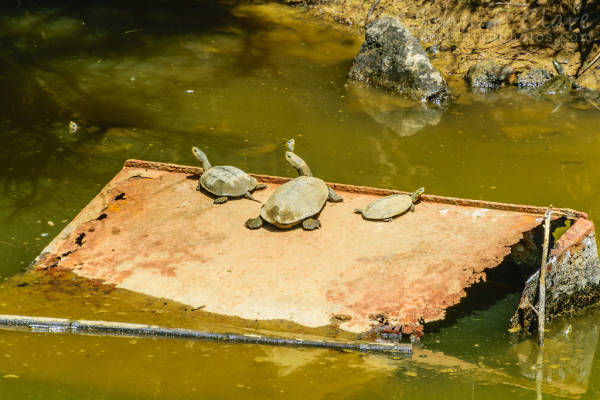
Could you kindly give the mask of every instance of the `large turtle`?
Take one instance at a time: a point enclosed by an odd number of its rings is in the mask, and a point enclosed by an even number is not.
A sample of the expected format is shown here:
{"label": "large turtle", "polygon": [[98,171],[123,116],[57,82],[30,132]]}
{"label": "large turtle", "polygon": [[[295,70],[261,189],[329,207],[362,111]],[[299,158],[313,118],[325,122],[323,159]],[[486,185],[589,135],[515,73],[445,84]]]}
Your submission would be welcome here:
{"label": "large turtle", "polygon": [[342,197],[337,194],[320,179],[313,176],[306,162],[291,151],[287,151],[285,155],[286,161],[296,169],[300,176],[285,183],[275,190],[267,201],[261,206],[259,217],[248,219],[244,225],[250,229],[259,229],[265,221],[279,228],[286,229],[301,224],[305,230],[312,230],[320,228],[321,224],[316,216],[320,213],[327,201],[336,202],[344,201]]}
{"label": "large turtle", "polygon": [[[294,167],[300,176],[308,176],[312,177],[313,175],[310,169],[305,161],[294,153],[295,145],[295,139],[291,139],[285,144],[289,150],[285,155],[286,159],[291,166]],[[329,198],[330,201],[335,202],[340,202],[344,199],[336,193],[331,187],[327,186]]]}
{"label": "large turtle", "polygon": [[391,221],[393,217],[400,215],[409,210],[414,213],[415,209],[414,203],[418,201],[420,195],[424,192],[425,188],[418,188],[412,195],[400,194],[391,195],[374,201],[369,204],[363,209],[356,209],[354,213],[362,214],[363,218],[367,220],[381,220],[387,222]]}
{"label": "large turtle", "polygon": [[573,86],[572,82],[569,77],[565,74],[563,69],[556,59],[553,59],[552,62],[557,74],[543,84],[538,90],[543,95],[554,95],[563,96],[569,93]]}
{"label": "large turtle", "polygon": [[212,166],[204,152],[196,147],[192,147],[192,152],[202,163],[204,171],[200,178],[197,189],[199,191],[203,188],[217,197],[214,201],[215,204],[221,204],[227,202],[230,197],[244,197],[251,200],[260,202],[251,195],[251,191],[265,189],[266,185],[257,183],[256,179],[238,168],[231,166]]}

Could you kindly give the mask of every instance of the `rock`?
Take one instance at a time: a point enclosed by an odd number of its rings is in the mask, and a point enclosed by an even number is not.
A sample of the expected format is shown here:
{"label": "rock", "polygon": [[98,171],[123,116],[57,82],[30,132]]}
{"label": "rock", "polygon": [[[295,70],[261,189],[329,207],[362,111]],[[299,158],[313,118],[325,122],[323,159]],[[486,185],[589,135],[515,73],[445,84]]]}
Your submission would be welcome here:
{"label": "rock", "polygon": [[496,66],[492,60],[486,60],[473,65],[469,69],[466,76],[466,80],[470,88],[494,89],[509,83],[510,76],[513,71],[512,67],[506,66]]}
{"label": "rock", "polygon": [[[556,257],[556,261],[550,265],[546,273],[546,316],[548,321],[566,313],[575,311],[597,303],[600,298],[600,264],[592,222],[582,219],[578,219],[565,234],[560,237],[550,252],[549,258]],[[523,307],[527,298],[530,304],[536,305],[538,301],[539,269],[526,281],[519,307],[510,322],[510,329],[533,332],[537,329],[536,317],[529,307]]]}
{"label": "rock", "polygon": [[543,68],[539,68],[537,69],[533,69],[524,74],[519,74],[517,78],[517,86],[521,88],[538,88],[548,81],[552,76],[549,71]]}
{"label": "rock", "polygon": [[378,19],[368,24],[364,41],[358,54],[355,58],[349,74],[351,79],[360,81],[395,92],[400,93],[409,98],[423,102],[427,101],[438,104],[447,101],[449,96],[446,82],[439,71],[432,66],[427,55],[418,42],[397,18],[387,16]]}

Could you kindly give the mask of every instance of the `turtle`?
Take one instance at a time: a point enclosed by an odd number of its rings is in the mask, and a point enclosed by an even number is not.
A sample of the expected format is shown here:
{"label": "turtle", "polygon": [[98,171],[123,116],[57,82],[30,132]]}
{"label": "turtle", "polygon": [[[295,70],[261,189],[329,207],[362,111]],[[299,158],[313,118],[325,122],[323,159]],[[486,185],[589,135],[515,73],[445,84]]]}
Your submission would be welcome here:
{"label": "turtle", "polygon": [[355,209],[355,213],[362,214],[363,218],[367,220],[381,220],[389,223],[393,217],[403,214],[410,209],[411,213],[415,211],[414,203],[418,201],[425,189],[422,187],[415,191],[412,195],[402,194],[397,194],[384,197],[376,200],[367,205],[364,209]]}
{"label": "turtle", "polygon": [[556,95],[563,96],[569,93],[573,86],[572,82],[569,77],[565,74],[563,69],[556,59],[553,59],[552,62],[557,74],[543,84],[538,90],[543,95]]}
{"label": "turtle", "polygon": [[[258,217],[249,219],[245,222],[245,226],[250,229],[259,229],[265,221],[279,228],[288,229],[300,224],[306,230],[314,230],[320,228],[321,224],[317,217],[327,201],[336,202],[344,201],[342,197],[337,194],[320,179],[313,176],[305,161],[291,151],[287,151],[285,155],[286,161],[296,169],[300,176],[285,183],[275,190],[270,197],[261,207]],[[288,148],[293,147],[288,144]]]}
{"label": "turtle", "polygon": [[[294,153],[295,143],[295,139],[291,139],[286,142],[286,147],[290,150],[285,153],[286,159],[291,166],[295,168],[299,175],[300,176],[308,176],[312,177],[313,175],[310,169],[305,161]],[[344,199],[336,193],[333,189],[327,186],[329,196],[329,200],[333,202],[340,202]]]}
{"label": "turtle", "polygon": [[227,202],[229,198],[244,197],[254,201],[261,202],[252,196],[251,191],[265,189],[266,185],[257,183],[256,179],[238,168],[231,166],[212,166],[204,152],[196,147],[192,147],[192,151],[196,158],[202,162],[204,171],[201,176],[197,188],[198,192],[203,189],[218,197],[214,199],[214,204],[221,204]]}
{"label": "turtle", "polygon": [[74,134],[77,132],[81,132],[89,134],[98,134],[106,132],[106,128],[89,122],[80,112],[76,112],[71,115],[73,119],[68,122],[68,131],[70,134]]}

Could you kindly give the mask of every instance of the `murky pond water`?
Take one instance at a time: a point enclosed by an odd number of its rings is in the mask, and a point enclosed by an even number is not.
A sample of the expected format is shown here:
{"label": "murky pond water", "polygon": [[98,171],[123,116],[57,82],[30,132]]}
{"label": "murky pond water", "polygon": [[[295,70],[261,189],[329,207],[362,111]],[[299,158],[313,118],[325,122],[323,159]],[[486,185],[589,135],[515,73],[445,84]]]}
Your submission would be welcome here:
{"label": "murky pond water", "polygon": [[[409,190],[425,185],[428,193],[518,203],[572,207],[588,213],[597,225],[600,220],[600,166],[595,160],[600,150],[600,113],[582,99],[561,103],[509,89],[486,95],[461,92],[459,99],[443,111],[412,104],[374,90],[347,84],[346,73],[363,39],[351,30],[310,20],[303,12],[275,4],[225,5],[214,2],[88,2],[76,6],[50,2],[38,6],[9,4],[0,18],[0,131],[4,140],[0,152],[0,229],[0,276],[7,278],[24,268],[122,166],[124,159],[133,158],[197,165],[189,149],[194,144],[204,149],[214,164],[233,164],[257,173],[294,176],[282,157],[282,143],[291,137],[315,174],[330,181]],[[0,330],[0,392],[8,398],[107,399],[227,397],[288,398],[533,398],[535,394],[535,347],[532,341],[513,338],[503,330],[517,300],[511,295],[492,307],[472,312],[424,339],[425,350],[409,359],[331,351],[180,341],[59,335]],[[547,353],[547,399],[558,394],[593,399],[600,395],[599,358],[594,356],[599,331],[597,310],[552,325]],[[69,134],[67,122],[74,119],[83,128]],[[101,133],[85,128],[99,126]]]}

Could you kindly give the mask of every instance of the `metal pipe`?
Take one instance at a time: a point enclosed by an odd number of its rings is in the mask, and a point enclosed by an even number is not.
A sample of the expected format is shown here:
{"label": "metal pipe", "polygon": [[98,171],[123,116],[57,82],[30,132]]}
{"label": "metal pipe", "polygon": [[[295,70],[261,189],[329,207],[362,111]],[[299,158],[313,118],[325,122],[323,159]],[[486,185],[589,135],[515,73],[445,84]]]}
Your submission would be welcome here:
{"label": "metal pipe", "polygon": [[89,334],[100,334],[114,336],[155,337],[207,340],[218,342],[227,342],[287,346],[326,348],[367,352],[384,352],[412,354],[412,344],[403,343],[344,342],[297,339],[247,334],[214,333],[188,329],[172,328],[151,325],[105,321],[79,320],[30,316],[8,315],[0,315],[0,328],[29,328],[35,331],[46,331],[56,333]]}

